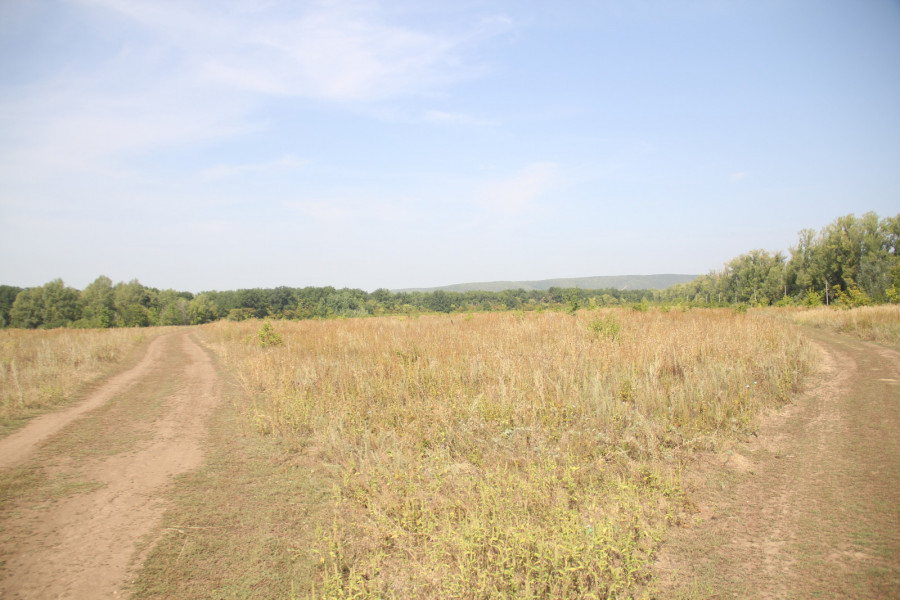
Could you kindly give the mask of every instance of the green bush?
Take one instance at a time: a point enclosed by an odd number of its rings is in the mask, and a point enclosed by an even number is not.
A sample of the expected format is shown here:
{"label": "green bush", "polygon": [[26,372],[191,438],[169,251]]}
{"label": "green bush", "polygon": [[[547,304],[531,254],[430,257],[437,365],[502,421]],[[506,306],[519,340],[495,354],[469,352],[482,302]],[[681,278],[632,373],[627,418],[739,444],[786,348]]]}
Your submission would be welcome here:
{"label": "green bush", "polygon": [[605,315],[605,317],[596,319],[588,325],[592,332],[601,337],[613,340],[617,339],[621,329],[621,325],[612,313]]}
{"label": "green bush", "polygon": [[283,338],[274,329],[269,321],[266,321],[258,331],[257,335],[259,343],[262,347],[278,346],[283,344]]}

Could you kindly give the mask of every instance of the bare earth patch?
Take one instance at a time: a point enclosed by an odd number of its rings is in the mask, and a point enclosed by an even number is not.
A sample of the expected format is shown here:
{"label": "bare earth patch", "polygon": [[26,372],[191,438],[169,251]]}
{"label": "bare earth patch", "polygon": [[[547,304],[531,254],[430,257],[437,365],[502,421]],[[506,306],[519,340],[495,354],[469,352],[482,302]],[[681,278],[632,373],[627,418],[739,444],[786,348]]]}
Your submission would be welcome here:
{"label": "bare earth patch", "polygon": [[808,331],[823,355],[822,371],[805,394],[785,410],[767,418],[751,442],[738,445],[729,454],[704,457],[690,476],[698,511],[684,529],[674,531],[658,559],[659,598],[900,598],[900,435],[900,352],[888,347],[822,332]]}
{"label": "bare earth patch", "polygon": [[110,380],[78,406],[38,419],[0,443],[0,468],[5,492],[0,500],[0,598],[96,598],[126,595],[134,570],[153,546],[151,538],[167,506],[162,497],[175,476],[201,464],[206,418],[220,400],[220,383],[210,358],[185,331],[162,336],[152,343],[145,358],[135,367]]}

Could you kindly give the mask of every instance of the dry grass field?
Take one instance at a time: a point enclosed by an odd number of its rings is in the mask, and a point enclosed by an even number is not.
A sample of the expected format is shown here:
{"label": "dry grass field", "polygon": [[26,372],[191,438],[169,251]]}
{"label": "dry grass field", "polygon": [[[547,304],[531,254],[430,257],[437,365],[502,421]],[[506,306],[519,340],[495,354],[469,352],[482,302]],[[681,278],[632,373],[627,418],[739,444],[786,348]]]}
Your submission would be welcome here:
{"label": "dry grass field", "polygon": [[690,500],[682,493],[680,473],[694,451],[720,447],[753,431],[759,413],[786,400],[811,363],[811,350],[797,330],[781,321],[721,309],[688,311],[632,310],[485,314],[290,322],[219,322],[198,330],[201,337],[237,375],[251,403],[243,408],[253,430],[277,440],[326,486],[325,509],[310,513],[316,533],[312,548],[298,539],[291,561],[311,563],[313,576],[290,583],[297,596],[340,598],[547,598],[599,598],[640,596],[650,588],[652,559],[667,527],[690,511]]}
{"label": "dry grass field", "polygon": [[788,313],[794,321],[800,324],[851,335],[867,340],[893,344],[900,344],[900,305],[878,305],[880,306],[860,307],[846,310],[824,307],[801,311],[793,310]]}
{"label": "dry grass field", "polygon": [[91,330],[58,329],[33,331],[14,329],[0,330],[0,434],[6,433],[30,416],[54,407],[72,397],[81,387],[111,370],[135,347],[153,334],[147,330],[125,329]]}

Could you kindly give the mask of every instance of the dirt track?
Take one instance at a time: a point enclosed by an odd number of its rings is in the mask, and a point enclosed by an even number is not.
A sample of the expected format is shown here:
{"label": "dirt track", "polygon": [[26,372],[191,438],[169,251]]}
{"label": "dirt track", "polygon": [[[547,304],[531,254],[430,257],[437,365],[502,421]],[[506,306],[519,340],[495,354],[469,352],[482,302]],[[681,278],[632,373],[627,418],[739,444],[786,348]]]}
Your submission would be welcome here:
{"label": "dirt track", "polygon": [[[660,598],[694,597],[717,598],[900,598],[900,435],[900,351],[827,334],[811,333],[823,353],[822,371],[796,403],[766,419],[757,437],[728,454],[705,457],[690,476],[699,511],[688,526],[673,533],[659,558]],[[0,598],[103,598],[128,595],[131,577],[153,545],[165,504],[162,498],[173,477],[200,464],[206,417],[220,399],[220,384],[209,356],[184,332],[174,332],[154,340],[139,365],[113,378],[77,407],[46,416],[0,442],[0,472],[14,492],[0,503]]]}
{"label": "dirt track", "polygon": [[748,598],[900,598],[900,370],[900,352],[880,345],[812,331],[808,332],[822,352],[822,371],[802,396],[788,408],[766,419],[753,441],[724,456],[707,457],[692,474],[699,512],[687,528],[674,533],[657,562],[663,585],[659,597]]}
{"label": "dirt track", "polygon": [[139,365],[113,378],[77,407],[39,418],[20,431],[0,442],[0,467],[5,475],[32,483],[33,493],[24,492],[0,506],[0,598],[107,598],[126,594],[132,571],[152,545],[150,537],[164,512],[163,491],[176,475],[200,465],[206,417],[220,399],[220,383],[210,358],[186,332],[175,332],[154,340]]}

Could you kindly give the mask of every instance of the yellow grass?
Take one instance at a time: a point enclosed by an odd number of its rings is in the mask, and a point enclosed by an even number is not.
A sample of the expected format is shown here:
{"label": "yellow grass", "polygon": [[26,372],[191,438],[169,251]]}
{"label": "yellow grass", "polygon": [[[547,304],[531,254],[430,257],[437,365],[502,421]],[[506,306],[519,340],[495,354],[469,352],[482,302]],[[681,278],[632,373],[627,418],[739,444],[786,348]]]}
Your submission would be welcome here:
{"label": "yellow grass", "polygon": [[0,330],[0,428],[6,429],[27,416],[56,405],[71,397],[84,384],[103,374],[114,364],[118,362],[135,346],[147,336],[147,332],[130,329],[104,330],[74,330],[62,329],[33,331],[14,329]]}
{"label": "yellow grass", "polygon": [[783,401],[809,365],[809,349],[798,333],[784,323],[725,310],[679,312],[615,310],[577,313],[510,313],[277,323],[260,337],[260,322],[221,322],[204,327],[200,335],[236,372],[253,401],[247,416],[259,431],[277,436],[305,457],[309,468],[332,483],[330,522],[318,523],[318,547],[296,549],[297,560],[317,560],[318,578],[296,583],[297,590],[310,596],[337,598],[608,598],[629,597],[647,588],[650,562],[668,524],[679,519],[685,507],[679,479],[680,467],[691,452],[749,432],[760,409]]}
{"label": "yellow grass", "polygon": [[828,307],[821,307],[808,310],[794,311],[790,313],[792,319],[799,324],[806,325],[852,335],[868,340],[894,344],[900,344],[900,305],[879,305],[881,306],[861,307],[845,310]]}

